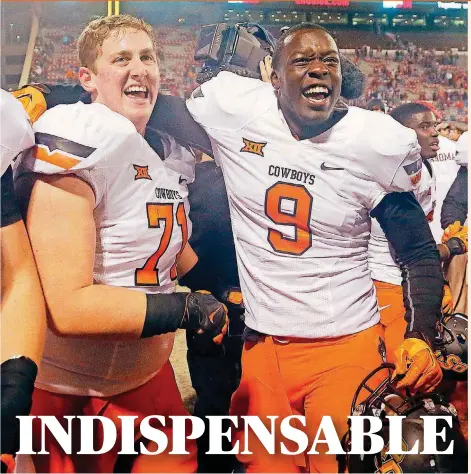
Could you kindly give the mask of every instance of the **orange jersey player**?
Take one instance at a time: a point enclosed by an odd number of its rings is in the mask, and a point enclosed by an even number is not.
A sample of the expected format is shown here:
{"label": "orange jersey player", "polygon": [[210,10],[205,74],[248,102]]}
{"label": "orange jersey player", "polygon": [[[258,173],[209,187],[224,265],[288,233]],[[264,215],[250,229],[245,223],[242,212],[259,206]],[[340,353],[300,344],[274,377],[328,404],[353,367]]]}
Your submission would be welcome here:
{"label": "orange jersey player", "polygon": [[[378,218],[392,244],[403,259],[411,287],[425,286],[424,296],[415,292],[407,314],[408,332],[396,364],[397,372],[406,374],[400,384],[431,391],[441,379],[441,370],[429,345],[436,333],[443,284],[438,254],[422,210],[408,192],[416,188],[422,165],[416,134],[388,116],[348,106],[340,99],[342,76],[340,57],[336,43],[328,32],[316,25],[302,24],[288,30],[279,40],[274,53],[271,85],[222,71],[195,91],[187,103],[188,110],[211,138],[215,158],[223,170],[231,212],[241,285],[246,311],[247,338],[243,352],[241,384],[233,397],[231,410],[233,415],[284,416],[295,414],[306,416],[306,432],[312,442],[323,416],[330,416],[338,433],[345,432],[353,393],[367,373],[381,362],[383,330],[380,326],[375,292],[368,265],[367,247],[370,234],[371,215]],[[326,454],[326,447],[318,447],[320,454],[287,456],[279,452],[271,456],[250,437],[251,454],[240,456],[249,472],[339,472],[335,456]],[[419,231],[404,238],[403,227],[413,223]],[[424,284],[422,270],[426,266],[429,270],[429,277]]]}

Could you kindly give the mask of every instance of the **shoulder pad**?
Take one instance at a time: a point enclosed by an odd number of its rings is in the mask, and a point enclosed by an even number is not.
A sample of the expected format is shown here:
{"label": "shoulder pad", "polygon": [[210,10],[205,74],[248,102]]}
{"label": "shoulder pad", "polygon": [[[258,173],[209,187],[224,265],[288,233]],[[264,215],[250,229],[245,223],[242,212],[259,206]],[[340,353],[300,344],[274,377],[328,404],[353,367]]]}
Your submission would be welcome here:
{"label": "shoulder pad", "polygon": [[84,104],[80,102],[76,104],[57,106],[47,111],[34,125],[35,137],[36,144],[32,152],[31,170],[49,174],[93,168],[99,164],[103,166],[117,160],[121,160],[132,150],[137,153],[144,140],[138,133],[134,125],[125,117],[112,111],[102,104]]}

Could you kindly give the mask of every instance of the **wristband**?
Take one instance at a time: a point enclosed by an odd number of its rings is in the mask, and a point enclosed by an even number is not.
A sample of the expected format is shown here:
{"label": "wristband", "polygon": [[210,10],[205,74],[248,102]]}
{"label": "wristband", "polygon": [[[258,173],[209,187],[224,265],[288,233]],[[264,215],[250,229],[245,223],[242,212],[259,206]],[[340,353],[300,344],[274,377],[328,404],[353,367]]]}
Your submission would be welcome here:
{"label": "wristband", "polygon": [[180,328],[186,311],[186,302],[189,293],[178,292],[170,294],[146,294],[147,305],[146,310],[146,314],[142,332],[140,338],[145,338],[163,334],[175,331]]}

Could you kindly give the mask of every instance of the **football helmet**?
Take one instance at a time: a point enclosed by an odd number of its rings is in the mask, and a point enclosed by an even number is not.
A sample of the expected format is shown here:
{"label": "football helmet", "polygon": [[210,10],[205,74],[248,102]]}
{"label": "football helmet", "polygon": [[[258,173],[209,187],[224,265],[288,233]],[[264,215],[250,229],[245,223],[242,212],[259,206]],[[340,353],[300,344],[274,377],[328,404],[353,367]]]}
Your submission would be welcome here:
{"label": "football helmet", "polygon": [[467,315],[460,313],[456,313],[451,315],[444,315],[441,319],[438,326],[440,336],[434,343],[435,354],[442,368],[445,377],[459,380],[467,378],[468,358],[467,354],[468,348],[468,344],[467,340],[468,334],[468,324]]}
{"label": "football helmet", "polygon": [[[339,458],[339,472],[344,472],[347,466],[349,473],[418,473],[467,472],[467,445],[459,428],[459,422],[456,409],[437,394],[424,394],[412,396],[399,390],[395,387],[396,377],[393,378],[394,364],[383,364],[368,375],[360,385],[355,394],[351,408],[351,415],[374,416],[382,419],[383,427],[377,434],[384,439],[384,448],[380,453],[359,455],[349,453],[351,445],[351,436],[350,429],[344,436],[342,441],[343,449],[347,453]],[[405,416],[402,422],[402,439],[404,451],[410,450],[418,439],[419,453],[423,450],[423,440],[424,426],[421,416],[452,416],[452,428],[443,420],[437,420],[438,431],[445,430],[445,442],[437,436],[437,450],[442,451],[446,450],[451,440],[455,441],[453,455],[447,454],[387,454],[389,443],[389,422],[386,416]],[[374,380],[382,375],[381,371],[387,375],[374,390],[370,386]],[[358,403],[360,395],[369,394],[362,402]],[[370,449],[368,437],[365,441],[365,450]]]}

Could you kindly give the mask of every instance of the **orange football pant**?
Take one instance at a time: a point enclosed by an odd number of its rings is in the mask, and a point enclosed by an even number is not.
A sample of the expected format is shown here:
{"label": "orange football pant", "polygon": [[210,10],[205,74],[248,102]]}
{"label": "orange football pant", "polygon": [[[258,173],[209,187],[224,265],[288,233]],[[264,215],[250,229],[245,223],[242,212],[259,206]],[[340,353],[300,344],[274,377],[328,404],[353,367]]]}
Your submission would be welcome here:
{"label": "orange football pant", "polygon": [[[167,449],[161,454],[153,456],[149,455],[117,455],[121,448],[121,421],[117,416],[137,416],[134,426],[135,441],[140,439],[139,424],[142,419],[151,415],[161,415],[167,417],[171,415],[189,416],[183,405],[171,365],[168,361],[153,379],[136,389],[107,398],[75,396],[53,393],[36,388],[33,395],[33,403],[31,415],[47,415],[61,417],[68,415],[97,415],[111,418],[117,427],[117,441],[112,450],[107,453],[96,455],[75,455],[80,449],[80,427],[77,419],[72,420],[73,440],[73,455],[66,455],[55,439],[46,428],[45,447],[49,454],[31,456],[37,472],[58,473],[94,472],[113,473],[117,467],[117,472],[167,472],[190,473],[197,471],[196,450],[196,441],[187,439],[187,449],[191,454],[182,456],[167,454],[172,448],[172,434],[171,419],[166,418],[166,428],[157,423],[155,427],[166,434],[169,441]],[[33,451],[41,451],[41,427],[36,418],[33,422]],[[96,449],[103,445],[103,433],[101,424],[97,424],[95,431]],[[62,425],[67,428],[66,420]]]}
{"label": "orange football pant", "polygon": [[380,323],[384,329],[384,333],[386,349],[386,357],[388,362],[394,363],[394,352],[404,340],[404,336],[407,326],[405,319],[405,308],[403,302],[403,295],[402,286],[373,280],[376,289],[378,304],[380,311]]}
{"label": "orange football pant", "polygon": [[[231,415],[240,416],[259,416],[269,428],[268,416],[280,416],[277,421],[291,415],[306,416],[306,427],[295,426],[305,432],[309,440],[307,452],[310,450],[323,416],[331,416],[340,440],[348,429],[347,423],[354,393],[365,376],[382,363],[378,349],[383,332],[378,324],[357,334],[335,338],[316,339],[282,338],[263,336],[256,342],[245,342],[242,358],[242,377],[240,385],[232,398]],[[290,451],[296,451],[297,445],[280,434],[280,423],[276,423],[275,454],[269,454],[251,430],[245,440],[243,427],[239,424],[234,441],[239,440],[239,451],[243,451],[246,440],[252,454],[238,455],[239,460],[245,464],[246,472],[285,472],[289,473],[308,472],[338,473],[337,456],[324,454],[329,449],[325,443],[316,444],[320,454],[312,455],[302,454],[295,456],[280,453],[280,441],[284,442]]]}

